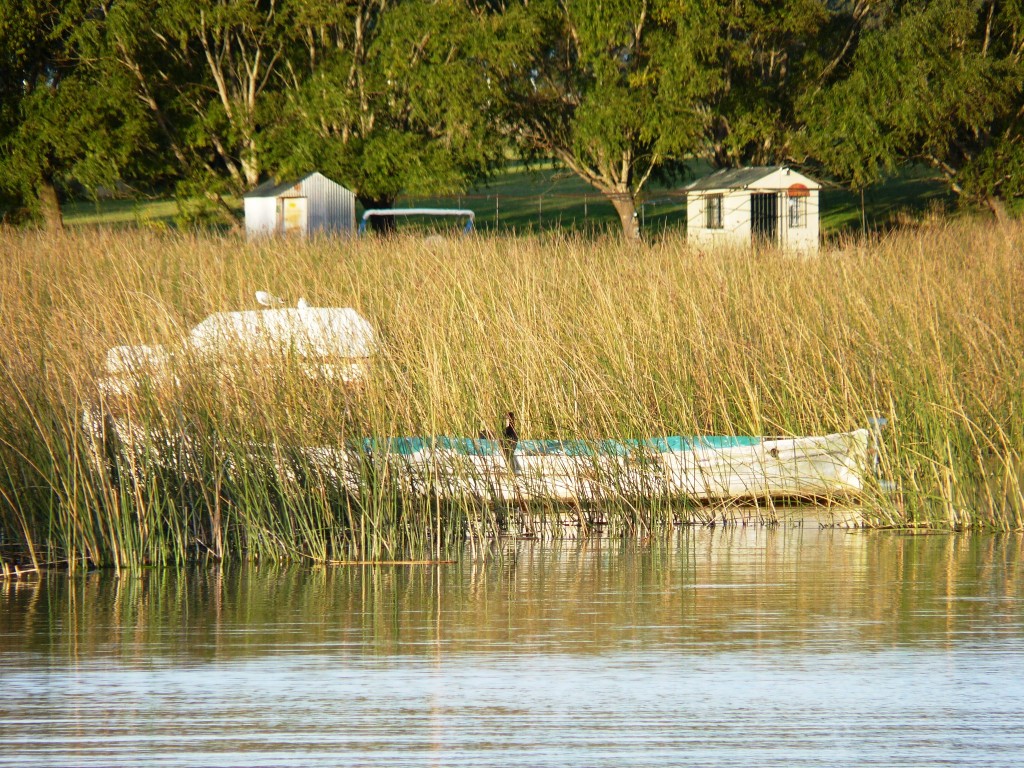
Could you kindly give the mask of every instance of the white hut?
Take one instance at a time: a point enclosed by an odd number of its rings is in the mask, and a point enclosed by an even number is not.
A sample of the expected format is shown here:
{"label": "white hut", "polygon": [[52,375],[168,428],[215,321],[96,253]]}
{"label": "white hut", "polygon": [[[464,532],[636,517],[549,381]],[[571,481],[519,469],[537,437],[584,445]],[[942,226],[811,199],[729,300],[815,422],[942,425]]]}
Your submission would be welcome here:
{"label": "white hut", "polygon": [[247,236],[251,238],[266,235],[280,234],[306,236],[312,233],[351,234],[355,231],[355,194],[317,171],[298,179],[279,182],[270,179],[243,196]]}
{"label": "white hut", "polygon": [[821,184],[784,166],[762,166],[718,171],[687,186],[687,239],[703,246],[764,244],[795,251],[817,251],[819,239],[819,204]]}

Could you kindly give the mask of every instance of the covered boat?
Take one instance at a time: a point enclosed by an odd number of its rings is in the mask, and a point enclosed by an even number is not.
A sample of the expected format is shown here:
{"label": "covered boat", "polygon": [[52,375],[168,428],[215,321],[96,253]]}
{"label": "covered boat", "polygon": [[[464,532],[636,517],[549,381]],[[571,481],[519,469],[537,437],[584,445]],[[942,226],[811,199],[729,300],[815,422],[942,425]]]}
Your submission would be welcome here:
{"label": "covered boat", "polygon": [[[143,379],[155,384],[170,383],[175,358],[181,356],[215,361],[219,365],[227,361],[273,365],[286,358],[296,361],[306,373],[350,383],[365,377],[368,362],[375,349],[373,327],[353,308],[311,307],[301,298],[295,308],[274,307],[252,310],[219,312],[210,315],[188,332],[180,347],[172,349],[159,345],[118,346],[107,351],[105,376],[101,382],[101,389],[108,394],[127,394]],[[277,303],[281,301],[260,290],[256,298],[263,304]]]}
{"label": "covered boat", "polygon": [[[313,471],[356,496],[372,487],[385,487],[405,497],[489,503],[557,503],[576,505],[625,500],[679,499],[706,502],[789,498],[827,500],[860,495],[871,472],[873,433],[867,429],[809,437],[666,436],[627,440],[520,440],[513,427],[511,413],[504,439],[457,437],[405,437],[369,438],[329,445],[300,447],[291,451]],[[214,313],[192,329],[178,351],[156,346],[117,347],[108,353],[104,392],[122,394],[145,378],[150,383],[173,377],[173,357],[185,354],[211,358],[220,365],[223,356],[273,363],[286,355],[312,373],[352,383],[362,378],[375,347],[373,328],[351,308],[313,308],[300,301],[297,307]],[[162,436],[159,440],[108,409],[101,418],[99,411],[85,414],[92,432],[105,443],[104,452],[108,457],[111,440],[125,452],[153,457],[185,454],[194,436]],[[261,455],[267,446],[252,444],[242,450]],[[273,297],[261,293],[261,304],[274,303]],[[280,470],[290,474],[294,469],[281,465]]]}
{"label": "covered boat", "polygon": [[519,440],[511,451],[496,440],[444,437],[371,440],[338,451],[322,448],[310,453],[310,459],[328,460],[355,492],[365,479],[368,465],[376,478],[385,478],[405,494],[447,499],[472,498],[484,501],[548,501],[576,504],[625,499],[664,498],[707,502],[750,499],[828,499],[855,496],[863,492],[869,466],[870,430],[862,429],[850,432],[808,437],[668,437],[630,441]]}

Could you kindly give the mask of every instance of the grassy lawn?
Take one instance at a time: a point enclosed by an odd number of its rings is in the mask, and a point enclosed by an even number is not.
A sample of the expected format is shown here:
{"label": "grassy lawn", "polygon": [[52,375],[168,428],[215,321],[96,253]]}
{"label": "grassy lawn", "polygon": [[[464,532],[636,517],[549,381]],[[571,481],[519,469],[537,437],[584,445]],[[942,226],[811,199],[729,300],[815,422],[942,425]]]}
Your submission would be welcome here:
{"label": "grassy lawn", "polygon": [[[952,211],[956,204],[955,197],[935,171],[921,166],[916,166],[905,170],[900,174],[864,191],[863,225],[869,230],[886,228],[906,217],[914,218],[932,210]],[[861,199],[859,193],[834,185],[826,185],[822,191],[821,204],[821,231],[826,234],[836,234],[850,230],[862,229]]]}
{"label": "grassy lawn", "polygon": [[[467,207],[477,213],[477,228],[483,231],[518,232],[522,233],[561,229],[581,231],[600,231],[619,228],[618,217],[612,205],[598,192],[569,171],[549,164],[528,168],[516,163],[463,196],[439,198],[408,197],[397,200],[397,206]],[[653,186],[644,192],[638,204],[638,214],[643,218],[645,231],[661,231],[668,227],[685,228],[685,201],[680,184],[675,189]]]}
{"label": "grassy lawn", "polygon": [[[477,229],[485,232],[524,233],[564,229],[589,233],[618,229],[619,223],[613,207],[603,196],[566,169],[547,164],[529,167],[516,162],[463,195],[440,197],[405,196],[396,201],[396,207],[470,208],[475,212]],[[861,229],[862,224],[869,229],[884,229],[905,218],[918,217],[931,209],[951,210],[956,202],[940,178],[928,169],[916,167],[865,191],[863,213],[859,194],[828,182],[822,192],[822,233],[828,236]],[[176,226],[179,215],[178,203],[172,199],[148,200],[112,200],[71,202],[64,207],[65,222],[70,225],[100,225],[158,227]],[[651,235],[685,230],[686,206],[682,188],[688,181],[681,180],[674,184],[649,184],[637,204],[644,231]],[[444,227],[438,221],[400,220],[399,228]],[[694,172],[701,176],[710,169],[702,166]],[[241,200],[233,202],[241,213]]]}
{"label": "grassy lawn", "polygon": [[69,225],[134,225],[143,226],[159,223],[172,226],[179,210],[176,200],[172,198],[151,200],[113,199],[93,201],[75,201],[64,205],[63,212],[65,223]]}

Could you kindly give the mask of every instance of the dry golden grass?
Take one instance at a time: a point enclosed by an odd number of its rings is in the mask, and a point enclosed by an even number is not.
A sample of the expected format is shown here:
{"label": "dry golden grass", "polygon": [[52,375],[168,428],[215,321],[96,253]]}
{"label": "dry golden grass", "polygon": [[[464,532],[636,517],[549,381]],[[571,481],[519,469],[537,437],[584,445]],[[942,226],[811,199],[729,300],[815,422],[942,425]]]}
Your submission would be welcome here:
{"label": "dry golden grass", "polygon": [[[52,519],[76,519],[68,504],[110,506],[109,493],[94,488],[73,447],[83,409],[94,403],[107,348],[125,343],[178,344],[189,328],[213,311],[251,308],[257,288],[320,306],[353,306],[373,323],[381,345],[368,382],[356,397],[339,386],[253,376],[214,388],[195,370],[192,403],[221,430],[231,423],[287,441],[323,440],[335,435],[476,434],[482,420],[495,429],[505,410],[517,412],[524,437],[633,437],[660,434],[808,434],[861,428],[874,413],[891,419],[885,469],[904,490],[890,508],[878,510],[878,522],[1022,527],[1020,461],[1024,447],[1024,325],[1018,309],[1024,293],[1024,230],[963,222],[933,224],[870,242],[851,242],[809,258],[742,251],[706,254],[672,238],[648,245],[569,237],[263,241],[144,231],[0,232],[0,327],[4,540],[43,539]],[[91,548],[102,549],[110,518],[97,511]],[[157,411],[181,408],[155,395]],[[48,551],[80,545],[46,542]]]}

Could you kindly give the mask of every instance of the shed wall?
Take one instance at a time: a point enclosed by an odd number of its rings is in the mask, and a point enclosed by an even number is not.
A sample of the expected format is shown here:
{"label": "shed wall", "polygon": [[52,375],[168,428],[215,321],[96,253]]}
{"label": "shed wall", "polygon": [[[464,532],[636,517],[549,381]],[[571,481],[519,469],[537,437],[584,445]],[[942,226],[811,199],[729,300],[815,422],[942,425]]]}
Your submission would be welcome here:
{"label": "shed wall", "polygon": [[356,203],[354,193],[316,172],[304,180],[297,186],[302,189],[300,193],[308,198],[308,227],[310,234],[319,232],[330,234],[355,233],[355,213]]}
{"label": "shed wall", "polygon": [[281,233],[280,200],[286,198],[305,197],[307,201],[306,233],[345,234],[354,234],[356,219],[356,202],[354,193],[319,173],[313,173],[287,189],[265,197],[244,197],[244,205],[247,237],[251,237]]}
{"label": "shed wall", "polygon": [[[690,195],[687,202],[687,225],[688,239],[702,246],[747,246],[750,241],[750,196],[748,191],[733,191],[724,190]],[[722,227],[718,229],[709,229],[705,227],[705,204],[708,197],[716,194],[722,194]]]}
{"label": "shed wall", "polygon": [[784,195],[783,203],[784,205],[782,227],[780,231],[780,245],[790,250],[803,251],[815,251],[819,248],[820,225],[820,190],[811,189],[806,199],[806,218],[803,226],[797,227],[791,226],[788,204],[788,197]]}
{"label": "shed wall", "polygon": [[[780,248],[797,251],[815,251],[819,248],[820,226],[820,192],[816,189],[808,190],[801,226],[791,226],[789,211],[790,196],[785,192],[759,185],[760,189],[756,187],[742,190],[712,190],[689,194],[687,202],[687,239],[702,247],[730,246],[737,247],[748,247],[751,243],[751,193],[772,191],[778,194],[778,214],[777,244]],[[722,227],[718,229],[706,229],[705,207],[707,198],[715,194],[722,194]]]}
{"label": "shed wall", "polygon": [[273,235],[277,229],[277,222],[276,199],[272,197],[266,198],[244,198],[244,206],[245,222],[247,237],[251,238],[269,235]]}

